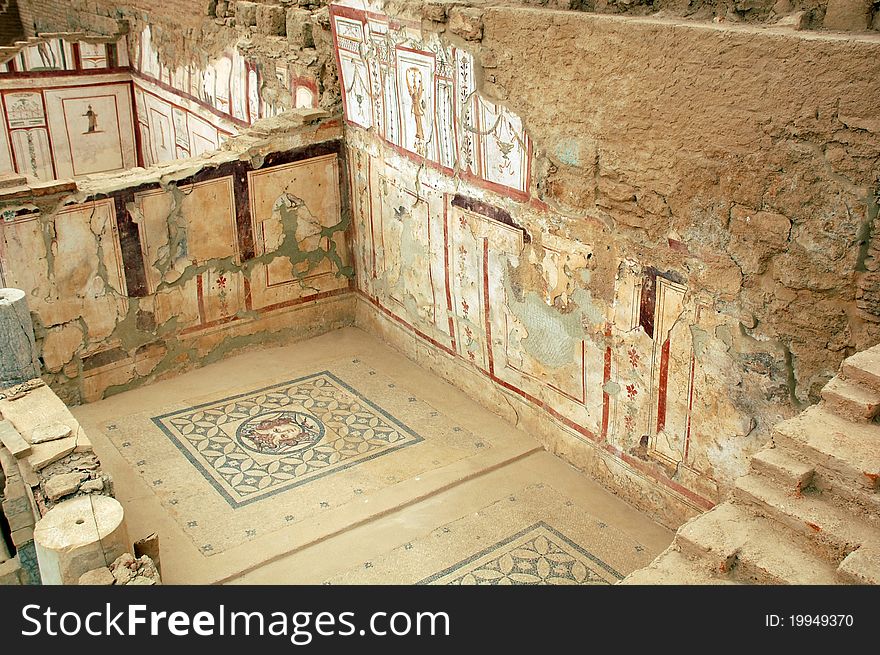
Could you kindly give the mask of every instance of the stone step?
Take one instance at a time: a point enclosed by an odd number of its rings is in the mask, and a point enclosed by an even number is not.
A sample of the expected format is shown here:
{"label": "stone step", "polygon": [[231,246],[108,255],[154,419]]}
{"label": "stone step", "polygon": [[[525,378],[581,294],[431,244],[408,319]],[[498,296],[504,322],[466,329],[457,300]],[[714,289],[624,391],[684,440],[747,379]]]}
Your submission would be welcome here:
{"label": "stone step", "polygon": [[813,477],[809,491],[818,491],[826,501],[857,516],[861,516],[865,522],[871,524],[880,529],[880,493],[867,491],[863,488],[858,488],[851,484],[847,484],[837,479],[817,473]]}
{"label": "stone step", "polygon": [[810,484],[813,478],[814,470],[811,466],[787,454],[783,448],[777,447],[766,447],[754,455],[751,462],[751,470],[774,481],[791,493],[798,493]]}
{"label": "stone step", "polygon": [[27,442],[9,421],[0,419],[0,443],[8,449],[17,460],[30,455],[32,451],[31,445]]}
{"label": "stone step", "polygon": [[817,473],[867,491],[876,492],[880,478],[880,425],[847,421],[819,406],[813,406],[791,419],[778,423],[773,429],[773,440],[776,445],[784,448],[795,457],[810,464]]}
{"label": "stone step", "polygon": [[880,348],[876,347],[856,353],[843,361],[840,370],[840,377],[844,379],[858,382],[875,391],[880,392]]}
{"label": "stone step", "polygon": [[731,571],[735,580],[748,584],[836,584],[836,565],[791,541],[791,535],[775,526],[768,519],[757,516],[747,507],[730,503],[723,503],[686,524],[678,531],[675,540],[683,554],[692,557],[703,557],[709,561],[710,569],[722,573]]}
{"label": "stone step", "polygon": [[843,561],[838,569],[838,576],[841,581],[853,584],[861,584],[880,585],[880,544],[864,545],[848,555]]}
{"label": "stone step", "polygon": [[616,584],[625,585],[730,585],[739,583],[723,575],[715,576],[708,568],[706,560],[694,560],[687,557],[674,546],[670,546],[667,550],[662,553],[649,565],[632,573]]}
{"label": "stone step", "polygon": [[760,514],[776,521],[801,537],[801,542],[836,563],[863,544],[880,541],[880,530],[866,522],[863,517],[857,517],[828,502],[819,494],[806,494],[795,496],[787,493],[767,479],[752,473],[738,479],[734,485],[733,498],[737,503],[752,506]]}
{"label": "stone step", "polygon": [[880,412],[880,393],[856,381],[836,377],[831,379],[821,391],[824,407],[835,414],[848,420],[866,422],[875,418]]}

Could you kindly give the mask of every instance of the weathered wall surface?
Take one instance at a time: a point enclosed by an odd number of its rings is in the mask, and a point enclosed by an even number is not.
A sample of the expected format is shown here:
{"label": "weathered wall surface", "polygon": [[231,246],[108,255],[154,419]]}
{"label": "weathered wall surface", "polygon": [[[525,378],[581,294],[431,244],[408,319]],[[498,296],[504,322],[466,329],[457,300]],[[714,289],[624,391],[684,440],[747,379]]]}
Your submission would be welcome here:
{"label": "weathered wall surface", "polygon": [[521,4],[552,9],[570,9],[607,14],[647,15],[688,17],[698,20],[714,19],[720,22],[731,23],[773,24],[783,21],[800,29],[817,29],[862,31],[880,29],[880,13],[876,3],[871,0],[523,0]]}
{"label": "weathered wall surface", "polygon": [[876,220],[880,146],[875,100],[880,92],[880,39],[840,40],[802,35],[520,9],[457,10],[414,23],[332,5],[347,120],[358,287],[369,301],[361,320],[427,364],[532,428],[545,444],[671,523],[718,500],[769,436],[769,426],[815,397],[845,355],[879,339],[877,316],[864,298],[873,298],[872,224]]}
{"label": "weathered wall surface", "polygon": [[108,75],[83,79],[41,77],[36,80],[0,80],[0,93],[5,107],[0,112],[3,123],[0,133],[0,172],[17,172],[36,180],[47,181],[62,178],[72,178],[90,174],[125,170],[138,164],[138,156],[130,84],[125,75]]}
{"label": "weathered wall surface", "polygon": [[17,0],[7,0],[0,5],[0,45],[11,45],[15,40],[23,38],[24,32],[18,6]]}
{"label": "weathered wall surface", "polygon": [[[586,18],[569,22],[564,15],[524,11],[485,13],[480,57],[494,66],[483,70],[487,91],[503,98],[522,115],[539,148],[537,194],[564,214],[593,211],[610,220],[621,246],[657,268],[673,267],[688,279],[691,287],[711,291],[714,304],[739,322],[741,335],[791,351],[789,394],[798,402],[814,401],[845,355],[880,340],[877,314],[860,310],[855,301],[866,271],[865,248],[871,239],[880,174],[880,130],[876,100],[880,91],[880,39],[848,40],[743,30]],[[602,53],[639,41],[645,58],[609,58]],[[547,50],[534,35],[551,30],[562,47]]]}
{"label": "weathered wall surface", "polygon": [[204,158],[119,176],[96,176],[82,181],[76,193],[52,193],[52,189],[7,189],[0,226],[0,284],[25,289],[34,320],[46,379],[67,403],[95,400],[116,391],[211,361],[242,348],[308,336],[351,323],[353,314],[348,290],[351,273],[346,240],[345,196],[339,182],[341,129],[337,121],[315,120],[322,113],[313,110],[268,121],[229,140],[222,150]]}
{"label": "weathered wall surface", "polygon": [[[681,16],[701,20],[716,18],[729,23],[774,23],[786,19],[804,29],[855,30],[880,29],[880,8],[873,0],[526,0],[502,2],[478,0],[467,4],[490,5],[522,5],[540,8],[606,14]],[[18,0],[22,21],[27,29],[36,23],[39,30],[58,28],[57,23],[67,21],[65,28],[73,21],[98,21],[100,16],[111,16],[118,12],[135,10],[149,14],[160,20],[170,12],[179,13],[179,25],[186,30],[196,28],[202,15],[225,18],[237,3],[233,0],[180,0],[169,7],[169,0],[128,0],[124,9],[106,0]],[[253,4],[288,6],[303,6],[303,2],[292,0],[254,0]],[[435,0],[421,4],[437,6],[452,5],[452,1]],[[327,4],[325,0],[312,0],[311,5]]]}
{"label": "weathered wall surface", "polygon": [[[0,53],[0,172],[17,172],[42,181],[116,171],[194,156],[215,150],[226,138],[263,117],[272,117],[292,107],[313,108],[319,103],[314,79],[292,75],[288,67],[273,63],[268,73],[256,58],[246,53],[240,40],[229,45],[220,54],[203,62],[167,64],[153,42],[153,27],[146,25],[140,33],[97,37],[74,33],[36,37]],[[272,85],[265,84],[265,74],[271,75]]]}
{"label": "weathered wall surface", "polygon": [[[332,56],[328,14],[325,1],[307,2],[265,2],[202,0],[170,3],[165,0],[127,3],[123,5],[85,0],[25,0],[28,17],[23,19],[29,34],[78,30],[96,34],[113,34],[119,21],[130,26],[133,64],[151,78],[202,98],[201,82],[216,83],[229,79],[246,94],[256,93],[260,98],[261,107],[241,107],[253,115],[270,116],[289,107],[318,106],[332,112],[338,107],[339,96]],[[246,78],[255,73],[259,79],[248,78],[248,88],[235,82],[241,75],[235,58],[247,59]],[[198,82],[192,90],[183,87],[189,84],[188,71]],[[233,65],[231,71],[227,68],[226,59]]]}

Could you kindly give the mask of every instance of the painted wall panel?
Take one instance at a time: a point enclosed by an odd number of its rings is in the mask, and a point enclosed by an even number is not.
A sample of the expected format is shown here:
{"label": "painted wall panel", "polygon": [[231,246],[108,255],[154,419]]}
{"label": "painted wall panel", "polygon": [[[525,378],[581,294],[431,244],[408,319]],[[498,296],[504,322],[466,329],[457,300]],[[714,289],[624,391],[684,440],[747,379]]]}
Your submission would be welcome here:
{"label": "painted wall panel", "polygon": [[129,85],[113,84],[48,90],[44,92],[55,161],[56,172],[59,177],[76,177],[89,174],[123,170],[135,166],[137,162]]}

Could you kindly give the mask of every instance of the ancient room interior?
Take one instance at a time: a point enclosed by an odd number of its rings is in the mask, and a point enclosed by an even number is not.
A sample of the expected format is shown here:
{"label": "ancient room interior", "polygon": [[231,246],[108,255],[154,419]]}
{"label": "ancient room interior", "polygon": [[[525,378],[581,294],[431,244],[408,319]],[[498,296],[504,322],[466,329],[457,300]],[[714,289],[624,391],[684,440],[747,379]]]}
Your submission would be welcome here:
{"label": "ancient room interior", "polygon": [[880,584],[880,3],[874,0],[147,0],[3,0],[0,4],[0,487],[0,583],[12,585],[365,584],[741,585]]}

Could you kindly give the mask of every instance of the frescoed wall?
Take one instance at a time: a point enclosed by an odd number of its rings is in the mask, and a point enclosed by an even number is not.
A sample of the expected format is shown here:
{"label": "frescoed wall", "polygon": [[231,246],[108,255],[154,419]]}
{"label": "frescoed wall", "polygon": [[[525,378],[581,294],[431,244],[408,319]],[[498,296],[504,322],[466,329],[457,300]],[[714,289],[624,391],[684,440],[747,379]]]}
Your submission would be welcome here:
{"label": "frescoed wall", "polygon": [[372,131],[384,143],[412,160],[425,164],[439,171],[519,199],[527,198],[530,180],[531,145],[519,118],[503,107],[487,101],[476,92],[473,57],[468,52],[443,43],[437,34],[421,32],[416,22],[409,25],[377,14],[334,3],[331,12],[345,116],[350,124]]}
{"label": "frescoed wall", "polygon": [[[265,71],[252,59],[245,56],[235,47],[229,47],[221,56],[209,59],[202,64],[192,63],[172,67],[163,63],[159,50],[154,43],[151,26],[146,25],[140,32],[132,36],[134,57],[132,63],[136,86],[148,89],[155,94],[162,89],[179,102],[188,102],[194,112],[200,107],[200,117],[221,127],[216,121],[220,119],[227,125],[240,127],[253,124],[257,119],[274,116],[289,108],[312,108],[318,105],[317,87],[315,80],[295,75],[288,63],[276,63],[273,70]],[[281,96],[264,84],[264,76],[273,76],[287,93]]]}
{"label": "frescoed wall", "polygon": [[[518,115],[482,97],[475,87],[473,57],[413,23],[334,3],[331,8],[345,109],[357,286],[365,301],[367,325],[496,408],[512,407],[511,420],[524,423],[550,448],[614,486],[639,505],[650,508],[675,525],[691,512],[711,507],[746,468],[749,455],[767,439],[755,429],[754,415],[781,416],[788,408],[779,403],[787,374],[782,352],[756,352],[754,369],[742,369],[731,350],[744,347],[737,322],[703,281],[695,287],[686,245],[672,238],[655,252],[615,245],[611,224],[597,213],[571,218],[555,212],[538,198],[532,179],[532,145]],[[410,345],[413,338],[447,357],[428,356]]]}
{"label": "frescoed wall", "polygon": [[189,100],[178,96],[149,81],[134,77],[133,86],[137,123],[140,137],[142,160],[145,166],[196,156],[215,150],[230,136],[238,131],[239,126],[208,111]]}
{"label": "frescoed wall", "polygon": [[0,285],[24,289],[35,319],[45,378],[69,402],[96,400],[118,389],[169,374],[247,346],[304,337],[351,323],[350,265],[339,173],[343,161],[340,124],[328,121],[305,125],[294,115],[280,151],[263,151],[257,166],[231,136],[230,151],[204,159],[194,175],[192,159],[177,172],[167,167],[160,173],[145,171],[132,177],[128,186],[108,181],[104,191],[97,181],[78,195],[47,197],[23,204],[5,201],[0,229]]}
{"label": "frescoed wall", "polygon": [[274,84],[265,86],[263,68],[232,45],[221,56],[200,66],[193,63],[171,69],[163,65],[148,25],[139,33],[114,37],[82,39],[81,35],[52,36],[33,40],[0,63],[0,113],[0,172],[18,172],[40,182],[116,171],[197,156],[215,150],[232,135],[262,118],[274,116],[290,108],[313,108],[318,106],[317,82],[307,77],[298,76],[289,63],[276,63],[269,72]]}
{"label": "frescoed wall", "polygon": [[15,87],[19,81],[0,83],[3,116],[0,139],[0,170],[20,173],[41,181],[123,170],[138,165],[129,85],[126,81],[115,82],[108,80],[86,85],[69,83],[76,80],[44,78],[56,83],[41,88]]}
{"label": "frescoed wall", "polygon": [[56,36],[36,37],[29,40],[27,44],[21,46],[14,55],[4,55],[4,61],[0,62],[0,73],[12,74],[79,71],[84,70],[100,70],[104,72],[129,68],[128,41],[126,36],[85,38],[80,34]]}

